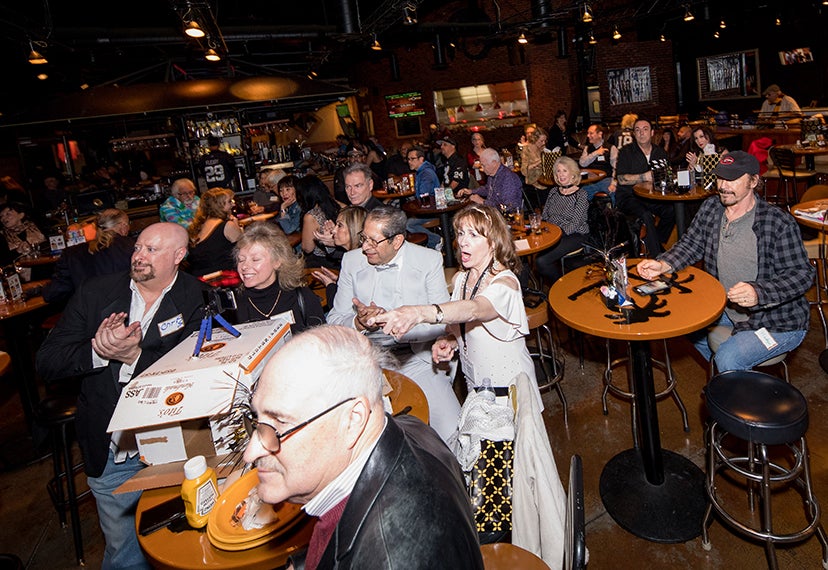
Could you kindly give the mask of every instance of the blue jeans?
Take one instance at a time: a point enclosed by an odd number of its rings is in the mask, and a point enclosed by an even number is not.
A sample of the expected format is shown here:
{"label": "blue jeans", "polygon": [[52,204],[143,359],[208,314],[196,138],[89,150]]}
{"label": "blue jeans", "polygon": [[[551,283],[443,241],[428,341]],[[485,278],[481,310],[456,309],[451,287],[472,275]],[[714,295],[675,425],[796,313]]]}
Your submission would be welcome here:
{"label": "blue jeans", "polygon": [[[422,226],[427,222],[432,221],[434,219],[420,218],[409,218],[406,224],[406,228],[409,233],[424,233],[427,237],[427,248],[436,249],[441,239],[441,235],[436,234],[428,228]],[[444,244],[444,247],[452,245],[450,244]]]}
{"label": "blue jeans", "polygon": [[99,523],[104,535],[106,544],[101,570],[119,569],[138,570],[150,570],[150,566],[144,557],[138,542],[135,526],[135,516],[136,506],[141,495],[141,491],[117,494],[113,491],[144,467],[137,455],[133,458],[128,458],[124,463],[116,464],[111,450],[104,471],[99,477],[88,477],[88,484],[92,491],[96,501],[99,518]]}
{"label": "blue jeans", "polygon": [[596,194],[600,192],[603,192],[609,195],[612,205],[615,206],[615,193],[609,191],[609,187],[612,181],[612,176],[608,176],[603,179],[595,183],[583,187],[583,189],[586,193],[589,201],[591,201]]}
{"label": "blue jeans", "polygon": [[[770,332],[778,346],[770,350],[765,347],[753,331],[742,331],[731,336],[719,346],[714,358],[718,372],[724,372],[730,370],[748,370],[761,363],[783,353],[791,351],[800,345],[808,332],[804,330],[782,332],[778,331]],[[707,341],[707,327],[688,336],[698,351],[709,361],[714,356]],[[733,322],[723,313],[719,321],[709,326],[723,326],[733,328]]]}

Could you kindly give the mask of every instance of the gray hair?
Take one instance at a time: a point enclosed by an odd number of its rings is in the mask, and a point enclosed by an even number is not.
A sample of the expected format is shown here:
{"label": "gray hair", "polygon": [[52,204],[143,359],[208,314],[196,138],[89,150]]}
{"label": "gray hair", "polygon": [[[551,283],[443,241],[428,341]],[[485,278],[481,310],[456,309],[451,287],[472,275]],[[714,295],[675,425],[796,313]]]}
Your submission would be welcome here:
{"label": "gray hair", "polygon": [[382,205],[375,208],[368,213],[365,220],[366,224],[369,220],[379,224],[382,229],[383,235],[388,238],[398,235],[405,235],[407,219],[406,215],[401,209],[386,205]]}
{"label": "gray hair", "polygon": [[190,186],[195,192],[197,190],[196,186],[192,180],[188,178],[179,178],[172,183],[171,190],[171,194],[178,199],[180,191],[186,186]]}
{"label": "gray hair", "polygon": [[356,162],[347,166],[343,172],[343,178],[349,175],[357,172],[362,173],[366,181],[372,180],[373,171],[371,169],[368,165],[362,162]]}

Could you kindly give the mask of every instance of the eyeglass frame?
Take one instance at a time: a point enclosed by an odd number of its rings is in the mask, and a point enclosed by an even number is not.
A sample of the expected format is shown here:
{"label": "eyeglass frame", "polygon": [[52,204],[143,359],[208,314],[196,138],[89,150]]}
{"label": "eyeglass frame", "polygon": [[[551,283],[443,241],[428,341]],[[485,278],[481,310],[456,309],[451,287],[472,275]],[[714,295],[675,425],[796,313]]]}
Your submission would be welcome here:
{"label": "eyeglass frame", "polygon": [[392,239],[401,234],[395,234],[391,236],[386,237],[381,240],[375,240],[375,239],[365,235],[362,231],[358,233],[358,240],[361,246],[367,242],[369,246],[376,248],[381,244]]}
{"label": "eyeglass frame", "polygon": [[[274,426],[243,415],[243,424],[251,440],[254,433],[258,435],[260,446],[271,454],[275,454],[280,452],[283,441],[300,430],[344,404],[358,398],[354,397],[349,397],[315,415],[307,420],[300,423],[280,434]],[[277,449],[273,450],[269,449],[265,444],[259,431],[259,426],[264,426],[268,428],[275,434],[278,445]]]}

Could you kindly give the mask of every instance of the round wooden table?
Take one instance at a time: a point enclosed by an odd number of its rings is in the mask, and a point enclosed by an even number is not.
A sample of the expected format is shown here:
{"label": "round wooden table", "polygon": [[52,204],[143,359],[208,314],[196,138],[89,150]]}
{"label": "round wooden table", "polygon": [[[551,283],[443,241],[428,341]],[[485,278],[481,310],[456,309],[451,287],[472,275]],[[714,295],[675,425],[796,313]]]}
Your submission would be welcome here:
{"label": "round wooden table", "polygon": [[396,192],[390,193],[382,189],[377,190],[373,190],[372,194],[376,198],[383,201],[384,203],[388,203],[393,200],[404,199],[415,195],[415,191],[413,189],[405,192]]}
{"label": "round wooden table", "polygon": [[828,211],[828,199],[819,199],[796,204],[791,207],[791,211],[799,224],[819,231],[820,239],[818,253],[821,263],[816,267],[819,273],[817,281],[817,300],[816,305],[823,330],[825,348],[820,356],[820,365],[828,372],[828,327],[823,306],[825,302],[822,298],[822,293],[826,292],[826,287],[828,283],[828,243],[828,222],[804,216],[797,212],[804,211]]}
{"label": "round wooden table", "polygon": [[258,221],[263,221],[271,219],[277,216],[278,212],[270,212],[264,213],[257,214],[243,218],[238,220],[239,225],[242,227],[246,227],[246,226]]}
{"label": "round wooden table", "polygon": [[558,243],[562,236],[562,231],[560,227],[554,224],[545,221],[541,221],[541,234],[534,234],[527,224],[522,228],[517,230],[513,227],[512,232],[517,254],[522,257],[526,257],[526,263],[529,269],[529,278],[532,284],[536,288],[540,288],[543,284],[534,271],[535,267],[534,260],[536,254],[552,247]]}
{"label": "round wooden table", "polygon": [[402,208],[407,214],[420,217],[435,217],[439,216],[443,241],[443,250],[445,257],[445,267],[456,267],[456,262],[453,246],[451,219],[453,213],[469,204],[469,200],[457,200],[450,203],[444,208],[435,208],[437,206],[423,207],[416,199],[403,204]]}
{"label": "round wooden table", "polygon": [[685,202],[704,199],[717,193],[715,190],[706,190],[700,186],[695,186],[685,193],[677,193],[668,191],[664,194],[659,190],[655,190],[652,182],[645,182],[634,185],[633,189],[636,196],[647,199],[672,202],[674,207],[677,236],[680,239],[686,229]]}
{"label": "round wooden table", "polygon": [[[713,276],[692,266],[662,278],[672,280],[673,286],[662,294],[643,296],[629,291],[634,307],[608,309],[599,290],[604,278],[604,270],[593,265],[572,270],[551,286],[548,300],[553,311],[562,322],[579,331],[605,338],[629,341],[631,346],[631,366],[636,404],[635,409],[641,447],[623,451],[612,458],[603,469],[599,486],[602,499],[607,511],[620,526],[638,537],[657,542],[671,543],[687,541],[699,535],[707,502],[703,472],[690,460],[676,453],[661,448],[649,341],[675,337],[696,331],[715,321],[724,310],[726,299],[724,288]],[[644,282],[630,270],[630,286]],[[628,260],[628,267],[634,268],[637,260]]]}
{"label": "round wooden table", "polygon": [[[607,174],[605,171],[599,169],[583,168],[581,170],[581,179],[580,186],[586,186],[598,182],[606,178]],[[556,182],[552,179],[549,179],[542,176],[538,179],[539,183],[545,186],[555,186]]]}
{"label": "round wooden table", "polygon": [[828,154],[828,145],[822,146],[798,146],[795,144],[786,144],[782,145],[777,145],[776,148],[784,149],[792,151],[795,155],[804,157],[804,160],[807,170],[815,170],[815,162],[814,157],[818,155],[824,155]]}

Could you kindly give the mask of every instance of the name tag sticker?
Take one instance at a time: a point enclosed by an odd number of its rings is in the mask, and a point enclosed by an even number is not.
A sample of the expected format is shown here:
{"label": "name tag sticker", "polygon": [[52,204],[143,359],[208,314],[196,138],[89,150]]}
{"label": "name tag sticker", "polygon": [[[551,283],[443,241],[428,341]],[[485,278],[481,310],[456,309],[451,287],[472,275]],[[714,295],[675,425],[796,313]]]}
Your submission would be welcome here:
{"label": "name tag sticker", "polygon": [[169,319],[161,322],[157,325],[159,330],[160,336],[163,337],[180,330],[184,327],[183,315],[179,314]]}
{"label": "name tag sticker", "polygon": [[767,350],[771,350],[779,345],[778,344],[766,328],[762,326],[762,328],[754,332]]}

